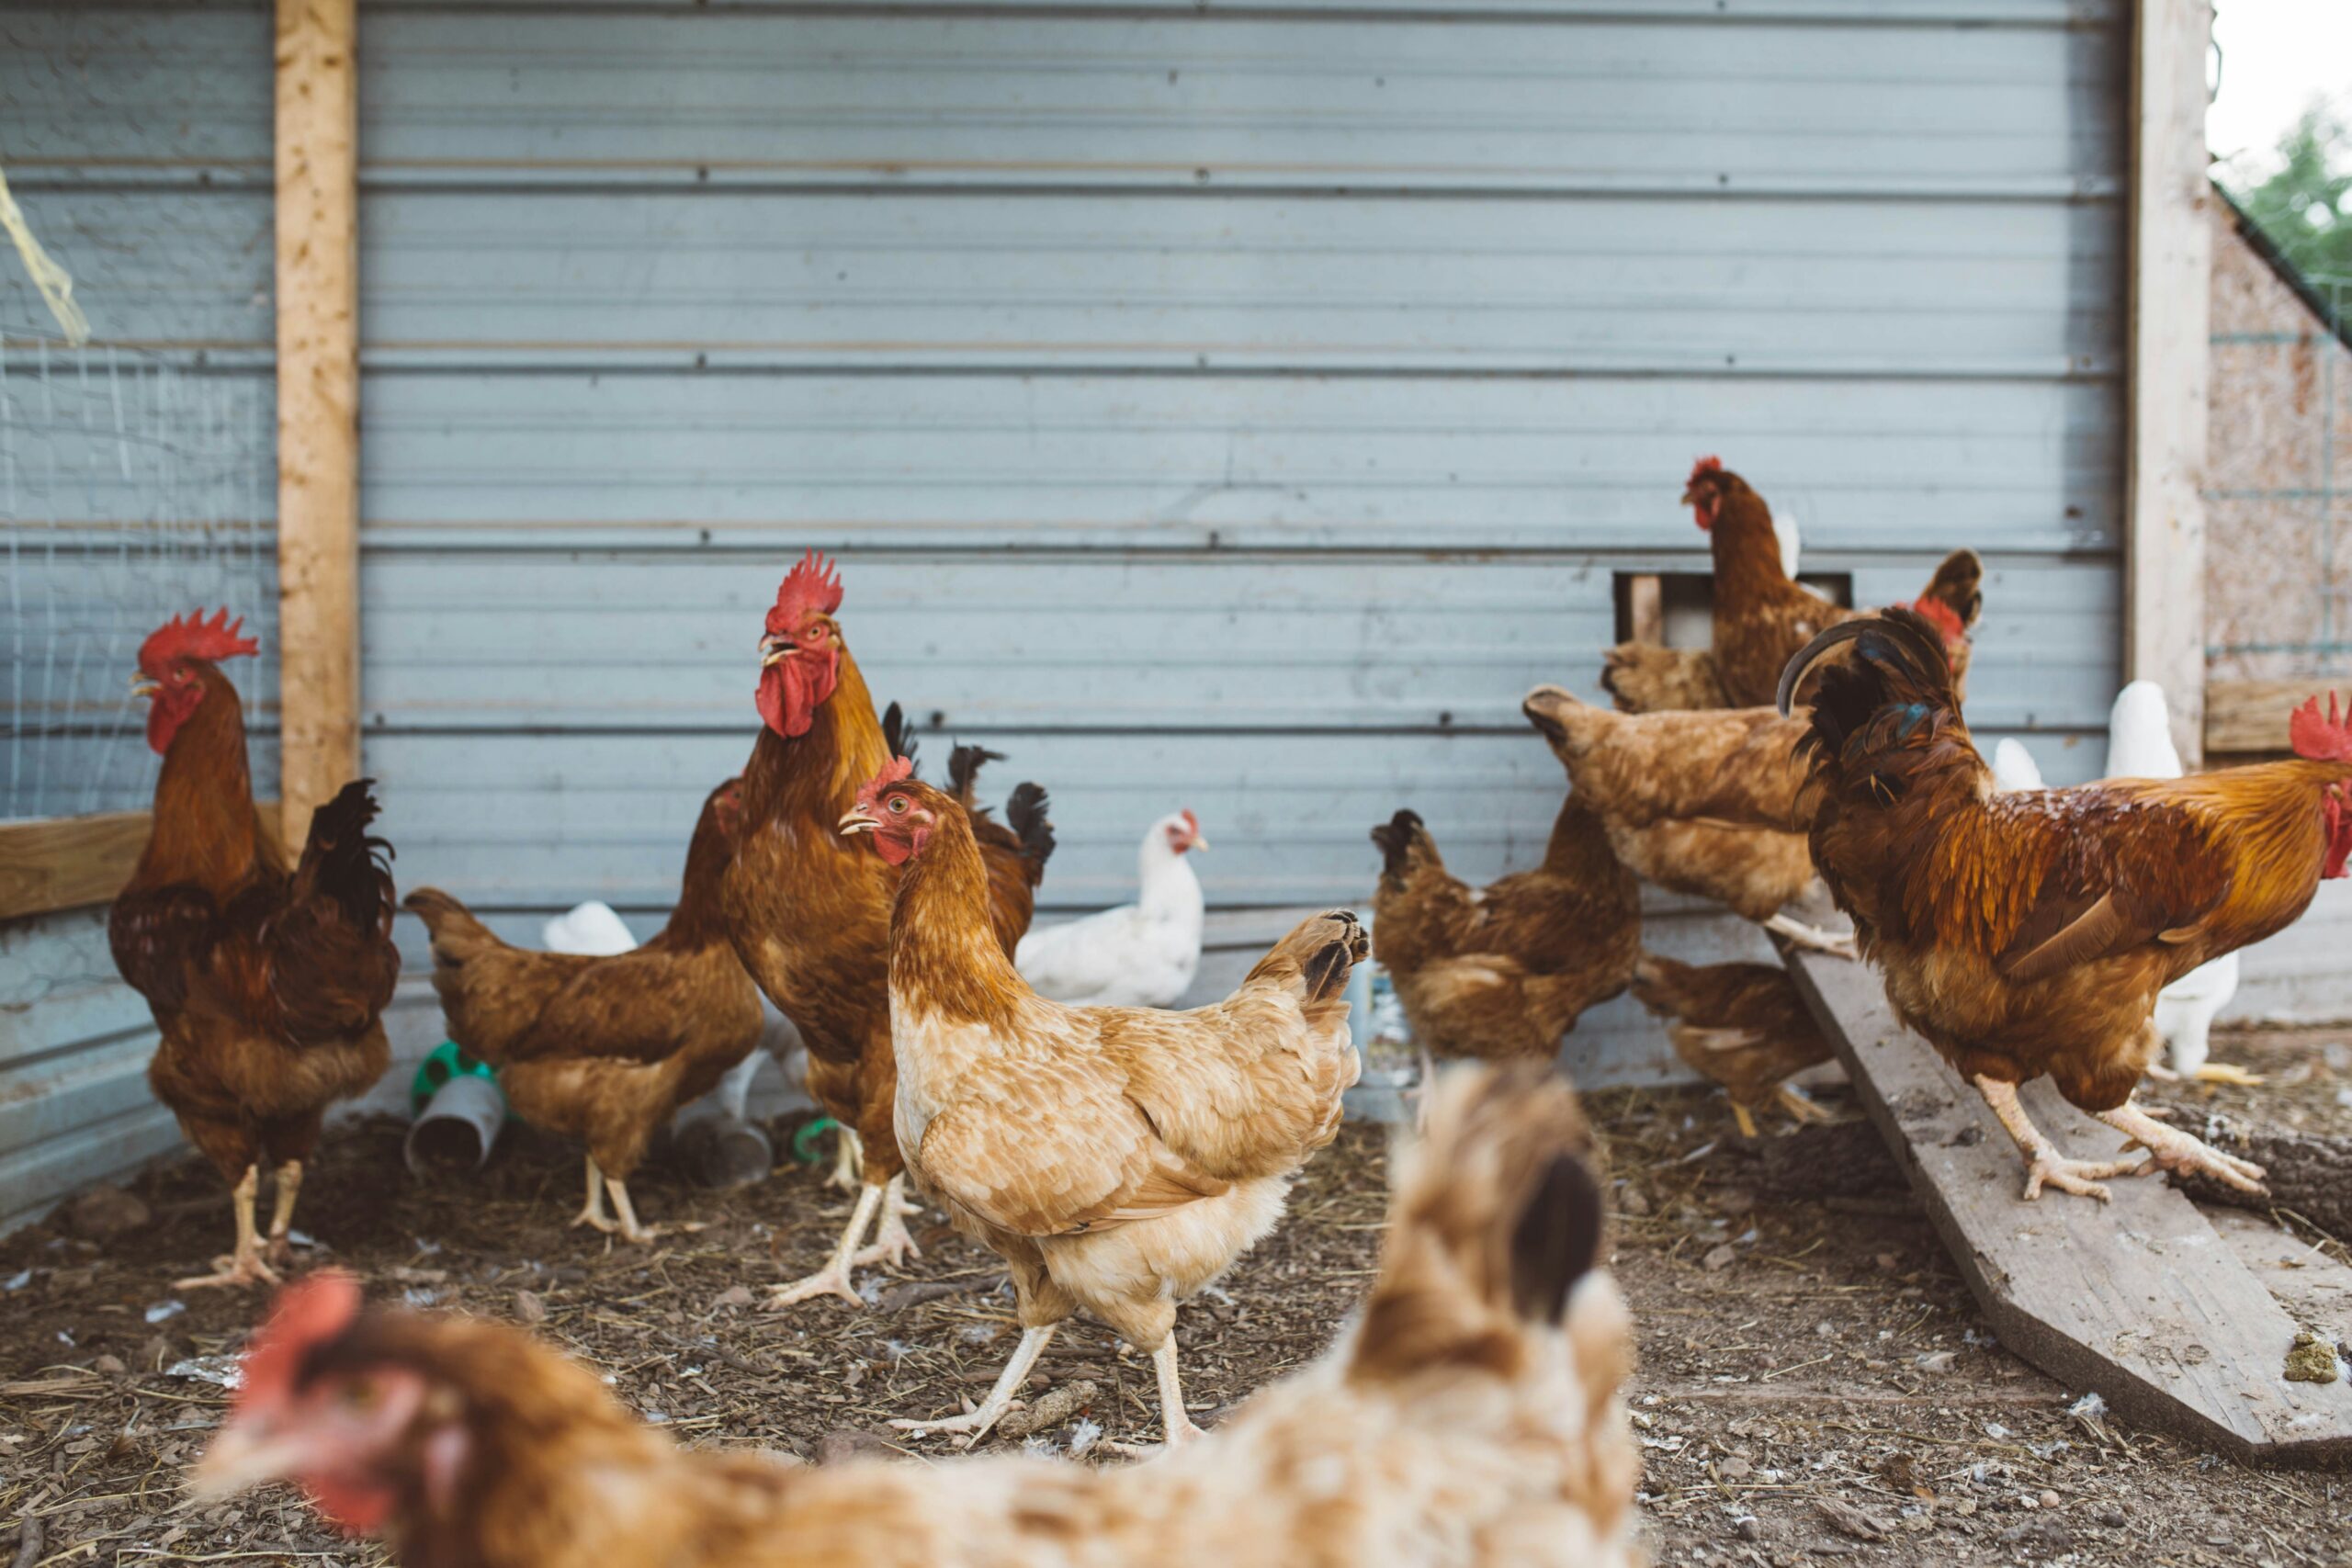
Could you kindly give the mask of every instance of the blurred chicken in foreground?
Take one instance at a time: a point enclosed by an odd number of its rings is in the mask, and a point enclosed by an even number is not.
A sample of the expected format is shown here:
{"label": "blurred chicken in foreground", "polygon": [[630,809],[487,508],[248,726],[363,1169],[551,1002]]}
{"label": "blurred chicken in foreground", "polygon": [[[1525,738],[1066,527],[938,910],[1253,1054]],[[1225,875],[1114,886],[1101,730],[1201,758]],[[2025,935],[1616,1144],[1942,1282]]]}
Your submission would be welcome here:
{"label": "blurred chicken in foreground", "polygon": [[1424,1059],[1423,1082],[1431,1078],[1430,1058],[1553,1058],[1584,1010],[1621,993],[1628,984],[1640,942],[1639,883],[1613,854],[1603,822],[1573,794],[1558,813],[1541,865],[1475,889],[1451,874],[1420,817],[1407,809],[1370,831],[1385,860],[1373,906],[1374,953],[1389,975]]}
{"label": "blurred chicken in foreground", "polygon": [[1828,1114],[1787,1081],[1792,1075],[1831,1059],[1832,1050],[1785,969],[1770,964],[1731,963],[1696,966],[1645,953],[1634,968],[1632,988],[1636,998],[1654,1014],[1673,1020],[1668,1033],[1678,1056],[1695,1072],[1726,1089],[1742,1134],[1757,1136],[1754,1113],[1774,1104],[1799,1122],[1826,1120]]}
{"label": "blurred chicken in foreground", "polygon": [[1629,1320],[1602,1263],[1602,1208],[1589,1133],[1566,1086],[1533,1066],[1505,1072],[1462,1068],[1442,1083],[1425,1142],[1405,1160],[1380,1271],[1361,1314],[1317,1364],[1252,1396],[1208,1441],[1149,1465],[1102,1470],[1016,1456],[919,1465],[859,1459],[814,1470],[741,1451],[686,1450],[621,1406],[595,1372],[512,1327],[471,1319],[362,1308],[357,1284],[336,1273],[314,1275],[286,1292],[250,1349],[231,1416],[190,1478],[199,1497],[220,1499],[267,1481],[292,1480],[348,1531],[384,1537],[401,1563],[479,1568],[1067,1568],[1215,1563],[1223,1568],[1628,1568],[1638,1560],[1633,1498],[1639,1462],[1619,1394],[1634,1359]]}
{"label": "blurred chicken in foreground", "polygon": [[[2160,989],[2215,958],[2275,933],[2303,914],[2321,879],[2344,876],[2352,848],[2352,724],[2314,699],[2293,716],[2290,737],[2299,760],[2230,769],[2175,781],[2117,780],[2070,789],[1999,793],[1966,728],[1939,636],[1924,617],[1901,609],[1832,627],[1792,660],[1781,683],[1784,708],[1822,654],[1850,642],[1851,659],[1822,671],[1808,733],[1813,855],[1838,902],[1854,917],[1862,950],[1882,970],[1892,1007],[1976,1085],[2028,1158],[2030,1200],[2046,1185],[2104,1200],[2103,1178],[2149,1169],[2196,1170],[2256,1192],[2263,1172],[2149,1116],[2132,1101],[2132,1089],[2161,1044],[2152,1020]],[[2025,1116],[2017,1086],[2047,1074],[2064,1097],[2148,1149],[2148,1163],[2067,1159]]]}

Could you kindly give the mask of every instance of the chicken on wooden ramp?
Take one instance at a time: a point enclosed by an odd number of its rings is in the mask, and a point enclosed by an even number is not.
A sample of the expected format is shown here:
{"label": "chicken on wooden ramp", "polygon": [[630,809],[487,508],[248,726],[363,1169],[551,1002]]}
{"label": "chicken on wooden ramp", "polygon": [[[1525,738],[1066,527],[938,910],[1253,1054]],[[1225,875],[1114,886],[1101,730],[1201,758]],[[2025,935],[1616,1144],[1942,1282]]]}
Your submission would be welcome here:
{"label": "chicken on wooden ramp", "polygon": [[[1821,655],[1850,642],[1852,657],[1822,671],[1807,736],[1812,852],[1835,898],[1855,919],[1863,953],[1880,967],[1892,1007],[1978,1088],[2028,1159],[2027,1198],[2047,1186],[2105,1200],[2107,1178],[2154,1168],[2200,1171],[2243,1190],[2258,1190],[2262,1171],[2144,1113],[2131,1096],[2160,1044],[2152,1019],[2161,988],[2215,958],[2281,931],[2308,908],[2319,880],[2344,876],[2352,848],[2352,722],[2313,699],[2293,716],[2290,736],[2298,758],[2170,781],[2112,780],[2068,790],[2000,793],[1966,728],[1940,640],[1926,619],[1898,609],[1830,628],[1791,662],[1780,690],[1784,709]],[[2046,1075],[2064,1098],[2148,1150],[2147,1162],[2067,1157],[2027,1117],[2017,1087]]]}
{"label": "chicken on wooden ramp", "polygon": [[1172,1329],[1179,1303],[1212,1282],[1282,1217],[1290,1176],[1336,1135],[1359,1063],[1347,1029],[1349,973],[1369,948],[1361,925],[1346,911],[1311,917],[1273,947],[1225,1002],[1186,1012],[1059,1004],[1037,995],[1011,963],[988,924],[988,875],[967,812],[954,797],[914,780],[901,759],[881,769],[839,823],[845,840],[869,840],[876,860],[905,870],[889,921],[889,1018],[898,1061],[895,1133],[918,1182],[962,1230],[1007,1261],[1024,1335],[1009,1366],[978,1409],[908,1427],[978,1438],[1001,1416],[1060,1322],[1082,1308],[1155,1359],[1167,1442],[1177,1446],[1199,1436],[1183,1405]]}
{"label": "chicken on wooden ramp", "polygon": [[430,932],[434,981],[453,1040],[496,1069],[511,1106],[525,1122],[584,1142],[586,1198],[574,1221],[642,1245],[662,1233],[639,1222],[628,1185],[659,1133],[681,1107],[707,1093],[759,1045],[763,1020],[756,990],[737,956],[720,918],[720,882],[742,826],[741,780],[729,778],[707,795],[690,840],[679,897],[663,930],[639,947],[600,954],[519,950],[499,940],[458,899],[436,888],[417,888],[405,901]]}
{"label": "chicken on wooden ramp", "polygon": [[[398,981],[389,844],[367,831],[378,813],[369,780],[352,781],[312,816],[302,853],[289,872],[275,832],[262,823],[252,793],[242,705],[219,662],[259,650],[224,611],[174,618],[144,640],[131,685],[149,700],[146,738],[164,761],[156,784],[150,840],[109,914],[109,945],[119,973],[147,1002],[161,1036],[148,1076],[154,1093],[232,1188],[237,1240],[211,1275],[177,1280],[177,1288],[275,1282],[273,1265],[288,1262],[292,1213],[328,1104],[368,1089],[390,1066],[381,1014]],[[276,1201],[265,1247],[254,1208],[265,1158],[275,1168]]]}
{"label": "chicken on wooden ramp", "polygon": [[[2241,955],[2234,950],[2170,984],[2159,994],[2154,1021],[2169,1052],[2170,1070],[2151,1064],[2150,1075],[2256,1086],[2263,1080],[2239,1067],[2210,1061],[2211,1027],[2237,992]],[[2109,745],[2103,774],[2107,778],[2178,779],[2186,773],[2169,734],[2169,710],[2161,685],[2147,680],[2125,685],[2111,706]],[[2046,784],[2030,750],[2016,738],[2004,738],[1996,747],[1992,768],[1996,784],[2005,791],[2041,790]]]}
{"label": "chicken on wooden ramp", "polygon": [[208,1503],[275,1480],[299,1483],[315,1507],[354,1532],[379,1537],[408,1568],[585,1568],[658,1563],[669,1568],[1101,1568],[1210,1563],[1238,1568],[1632,1568],[1638,1459],[1621,1394],[1634,1358],[1628,1315],[1606,1271],[1602,1202],[1591,1141],[1566,1086],[1538,1069],[1459,1068],[1440,1085],[1425,1141],[1404,1158],[1380,1269],[1362,1312],[1318,1362],[1252,1396],[1205,1441],[1149,1464],[1101,1468],[1009,1454],[918,1465],[865,1459],[810,1468],[741,1450],[684,1448],[624,1408],[593,1371],[514,1327],[477,1319],[367,1307],[347,1276],[315,1274],[288,1291],[251,1344],[230,1415],[189,1479]]}
{"label": "chicken on wooden ramp", "polygon": [[1086,1005],[1167,1007],[1188,991],[1200,964],[1204,922],[1204,897],[1190,858],[1210,846],[1194,813],[1187,807],[1163,818],[1146,830],[1138,849],[1138,897],[1136,902],[1031,931],[1023,938],[1015,955],[1016,967],[1039,994],[1059,1001]]}

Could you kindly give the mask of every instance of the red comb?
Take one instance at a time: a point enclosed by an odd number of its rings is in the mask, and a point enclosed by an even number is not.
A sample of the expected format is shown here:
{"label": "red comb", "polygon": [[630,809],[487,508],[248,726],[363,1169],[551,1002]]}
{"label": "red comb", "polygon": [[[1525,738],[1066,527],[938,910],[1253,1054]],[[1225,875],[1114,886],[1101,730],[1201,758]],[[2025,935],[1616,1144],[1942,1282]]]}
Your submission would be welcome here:
{"label": "red comb", "polygon": [[1722,472],[1724,468],[1721,458],[1715,456],[1703,456],[1696,460],[1688,482],[1694,484],[1703,477]]}
{"label": "red comb", "polygon": [[191,657],[212,660],[258,653],[257,640],[241,636],[242,616],[232,622],[224,606],[208,622],[200,610],[186,616],[175,616],[151,634],[142,644],[137,660],[142,670],[154,674],[174,660]]}
{"label": "red comb", "polygon": [[1197,837],[1199,833],[1199,825],[1197,818],[1191,808],[1180,808],[1179,814],[1184,822],[1187,832],[1193,836]]}
{"label": "red comb", "polygon": [[1957,645],[1966,639],[1966,627],[1958,612],[1943,601],[1928,598],[1922,598],[1916,601],[1901,604],[1897,607],[1910,609],[1930,622],[1938,630],[1947,647]]}
{"label": "red comb", "polygon": [[784,579],[775,605],[766,620],[770,632],[787,631],[810,612],[831,615],[838,610],[842,599],[842,587],[835,564],[810,548]]}
{"label": "red comb", "polygon": [[2352,761],[2352,710],[2339,711],[2336,694],[2330,692],[2325,717],[2321,715],[2318,696],[2314,695],[2293,713],[2289,723],[2291,747],[2299,757],[2317,761]]}
{"label": "red comb", "polygon": [[312,1347],[335,1337],[356,1319],[363,1303],[361,1289],[354,1276],[338,1269],[323,1269],[307,1276],[281,1291],[263,1328],[254,1336],[242,1360],[242,1379],[232,1404],[239,1410],[275,1404],[286,1398],[293,1389],[303,1359]]}
{"label": "red comb", "polygon": [[859,792],[861,805],[878,800],[880,794],[893,784],[906,780],[912,775],[914,767],[911,759],[901,756],[893,758]]}

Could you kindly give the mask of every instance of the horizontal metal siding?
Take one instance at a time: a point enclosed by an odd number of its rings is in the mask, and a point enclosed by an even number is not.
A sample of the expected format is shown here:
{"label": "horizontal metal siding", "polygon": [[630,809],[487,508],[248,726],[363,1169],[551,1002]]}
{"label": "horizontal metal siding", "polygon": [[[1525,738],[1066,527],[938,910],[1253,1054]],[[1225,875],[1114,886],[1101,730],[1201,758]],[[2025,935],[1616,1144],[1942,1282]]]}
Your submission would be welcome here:
{"label": "horizontal metal siding", "polygon": [[403,873],[520,912],[593,894],[640,908],[667,902],[695,800],[749,751],[751,640],[783,566],[806,545],[842,552],[848,635],[880,699],[1009,752],[993,788],[1034,775],[1053,790],[1062,848],[1044,891],[1061,908],[1120,897],[1141,822],[1182,801],[1212,822],[1211,898],[1228,905],[1362,898],[1372,865],[1365,826],[1414,803],[1470,874],[1526,862],[1547,830],[1561,775],[1516,712],[1535,680],[1589,688],[1612,629],[1611,571],[1698,567],[1705,545],[1674,499],[1693,455],[1718,448],[1804,519],[1811,567],[1852,572],[1864,598],[1909,596],[1953,544],[1986,549],[1994,573],[1972,715],[1986,733],[2035,732],[2056,777],[2086,776],[2117,670],[2121,13],[2053,5],[1496,7],[1465,20],[1416,8],[1082,8],[371,7],[363,16],[366,709]]}

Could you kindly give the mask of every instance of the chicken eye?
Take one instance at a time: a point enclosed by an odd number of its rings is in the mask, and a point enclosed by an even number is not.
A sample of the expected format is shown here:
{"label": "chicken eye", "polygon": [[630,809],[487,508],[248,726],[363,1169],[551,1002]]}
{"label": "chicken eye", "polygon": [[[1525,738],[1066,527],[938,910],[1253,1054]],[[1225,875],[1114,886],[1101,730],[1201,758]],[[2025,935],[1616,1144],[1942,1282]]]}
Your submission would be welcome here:
{"label": "chicken eye", "polygon": [[888,803],[888,809],[894,814],[902,814],[908,809],[908,803],[906,797],[900,796],[892,796]]}
{"label": "chicken eye", "polygon": [[363,1412],[374,1407],[379,1400],[379,1391],[373,1380],[360,1379],[344,1384],[338,1395],[340,1402],[348,1409]]}

